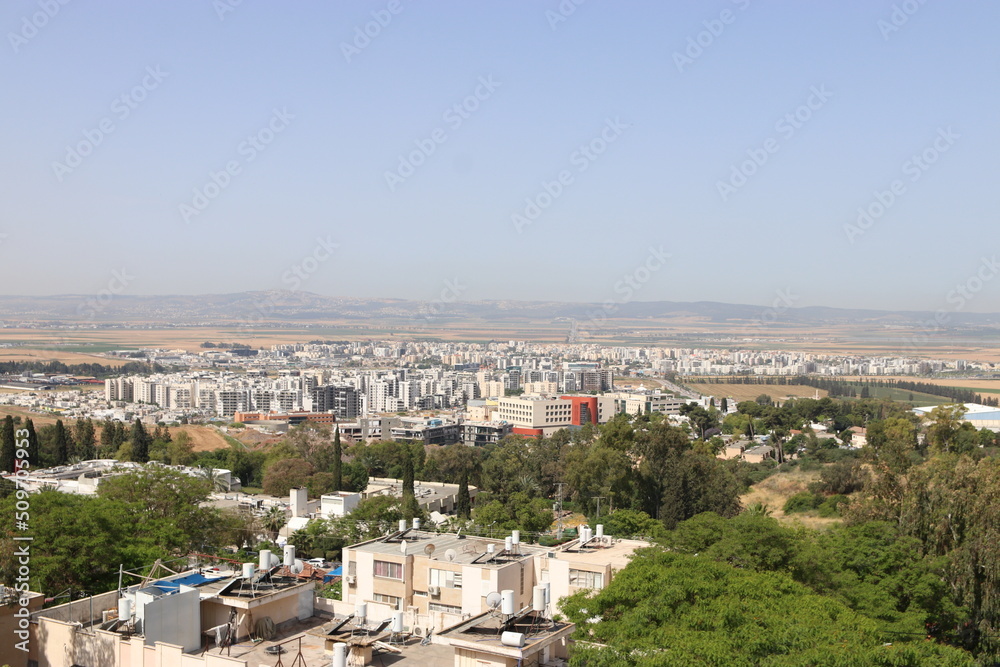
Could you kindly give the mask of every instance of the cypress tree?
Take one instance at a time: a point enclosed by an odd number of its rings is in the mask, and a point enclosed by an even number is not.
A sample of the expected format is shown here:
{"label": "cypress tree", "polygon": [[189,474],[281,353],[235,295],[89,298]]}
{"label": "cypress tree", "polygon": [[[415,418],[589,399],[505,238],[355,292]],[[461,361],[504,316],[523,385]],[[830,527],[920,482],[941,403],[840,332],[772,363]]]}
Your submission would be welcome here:
{"label": "cypress tree", "polygon": [[342,445],[339,431],[339,427],[335,427],[333,449],[333,456],[332,471],[333,477],[333,491],[340,491],[342,488]]}
{"label": "cypress tree", "polygon": [[8,415],[3,421],[2,429],[0,429],[0,470],[9,473],[15,472],[15,430],[12,416]]}
{"label": "cypress tree", "polygon": [[64,465],[68,462],[70,453],[70,446],[71,446],[69,434],[61,420],[57,420],[55,427],[55,435],[54,440],[56,465]]}
{"label": "cypress tree", "polygon": [[139,418],[136,418],[132,427],[130,440],[132,446],[133,460],[140,463],[145,463],[149,461],[148,453],[150,442],[150,438]]}
{"label": "cypress tree", "polygon": [[471,515],[471,500],[468,485],[468,471],[463,470],[460,480],[458,494],[456,502],[456,512],[460,518],[468,520]]}
{"label": "cypress tree", "polygon": [[27,432],[28,448],[28,461],[31,466],[36,467],[40,465],[40,457],[39,440],[32,421],[30,418],[25,421],[25,429]]}

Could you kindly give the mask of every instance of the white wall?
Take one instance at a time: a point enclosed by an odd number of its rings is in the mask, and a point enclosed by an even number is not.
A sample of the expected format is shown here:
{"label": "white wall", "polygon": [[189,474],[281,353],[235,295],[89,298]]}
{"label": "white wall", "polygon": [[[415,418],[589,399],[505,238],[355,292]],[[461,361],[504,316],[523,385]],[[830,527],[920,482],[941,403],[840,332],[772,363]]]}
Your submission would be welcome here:
{"label": "white wall", "polygon": [[200,598],[198,589],[182,586],[180,592],[170,595],[166,595],[146,602],[143,611],[143,629],[146,644],[151,645],[158,641],[182,646],[185,651],[194,651],[200,647]]}

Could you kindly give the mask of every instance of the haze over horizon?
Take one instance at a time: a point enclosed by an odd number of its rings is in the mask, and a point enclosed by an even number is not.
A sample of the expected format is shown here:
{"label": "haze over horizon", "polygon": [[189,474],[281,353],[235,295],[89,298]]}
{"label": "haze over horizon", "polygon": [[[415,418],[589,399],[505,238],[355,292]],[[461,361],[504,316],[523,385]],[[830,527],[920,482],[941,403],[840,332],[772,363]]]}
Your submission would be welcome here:
{"label": "haze over horizon", "polygon": [[17,0],[0,9],[7,46],[0,67],[10,101],[2,113],[4,217],[0,224],[0,292],[11,295],[95,294],[115,283],[117,295],[193,295],[291,288],[331,296],[434,301],[447,289],[454,299],[595,302],[707,301],[765,306],[790,291],[793,306],[961,312],[1000,312],[1000,285],[991,247],[983,242],[1000,196],[993,182],[1000,131],[993,116],[1000,95],[994,85],[1000,51],[993,34],[1000,7],[983,1],[948,5],[907,0],[770,6],[750,0],[671,6],[651,2],[415,3],[408,0],[270,5],[231,1],[109,6]]}

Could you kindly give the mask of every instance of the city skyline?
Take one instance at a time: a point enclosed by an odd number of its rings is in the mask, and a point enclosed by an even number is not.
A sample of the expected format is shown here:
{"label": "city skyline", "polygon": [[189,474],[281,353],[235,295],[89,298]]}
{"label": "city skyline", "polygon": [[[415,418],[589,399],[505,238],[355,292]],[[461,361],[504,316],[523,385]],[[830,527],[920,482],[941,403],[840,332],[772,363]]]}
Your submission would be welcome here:
{"label": "city skyline", "polygon": [[[5,295],[98,294],[116,280],[115,295],[214,294],[283,289],[334,296],[435,301],[449,288],[455,300],[548,300],[581,303],[674,301],[770,305],[779,291],[791,289],[799,306],[959,312],[1000,312],[992,251],[978,239],[995,198],[988,175],[1000,133],[989,116],[997,94],[986,85],[1000,51],[989,33],[999,10],[983,1],[952,8],[915,1],[769,7],[747,0],[674,8],[651,3],[546,2],[532,5],[386,2],[262,6],[225,0],[158,7],[93,7],[53,2],[11,2],[0,13],[8,48],[0,68],[14,100],[3,109],[5,216],[0,254]],[[948,300],[962,286],[968,298]]]}

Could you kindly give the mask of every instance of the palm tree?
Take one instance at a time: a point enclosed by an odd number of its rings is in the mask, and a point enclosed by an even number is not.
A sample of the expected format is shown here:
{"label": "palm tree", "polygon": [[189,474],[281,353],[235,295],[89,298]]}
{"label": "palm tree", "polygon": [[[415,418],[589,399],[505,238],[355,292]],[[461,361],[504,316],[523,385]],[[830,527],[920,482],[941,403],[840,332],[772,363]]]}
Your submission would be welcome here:
{"label": "palm tree", "polygon": [[264,529],[268,531],[272,542],[276,541],[280,530],[287,522],[285,511],[282,507],[272,506],[264,515],[261,520],[261,524]]}
{"label": "palm tree", "polygon": [[224,472],[213,469],[211,465],[203,464],[197,468],[197,476],[201,477],[209,482],[213,491],[229,491],[229,482],[226,478]]}

